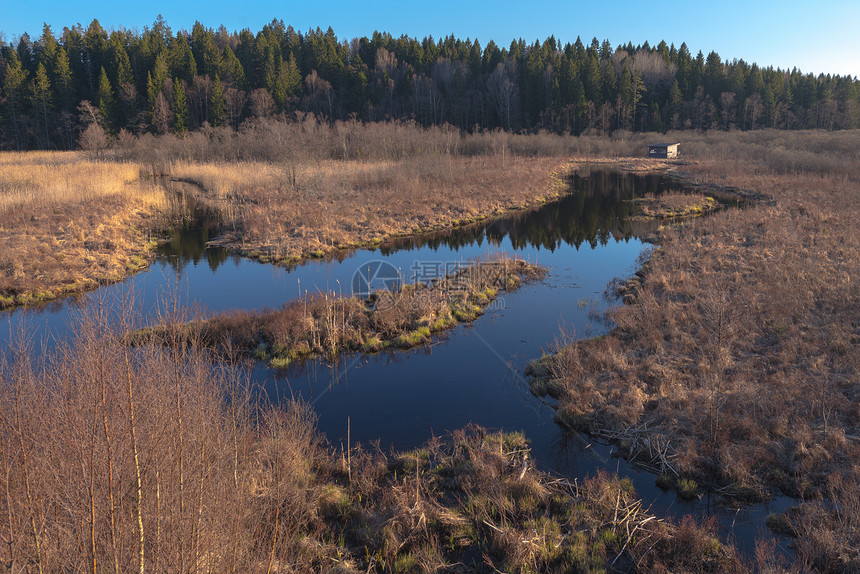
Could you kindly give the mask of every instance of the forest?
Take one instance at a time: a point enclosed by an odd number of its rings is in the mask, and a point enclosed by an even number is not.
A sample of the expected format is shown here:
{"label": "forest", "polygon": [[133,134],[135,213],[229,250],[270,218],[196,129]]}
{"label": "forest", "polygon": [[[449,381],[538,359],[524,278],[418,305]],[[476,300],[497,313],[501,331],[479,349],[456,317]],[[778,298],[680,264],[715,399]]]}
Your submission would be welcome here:
{"label": "forest", "polygon": [[328,121],[351,119],[369,121],[404,120],[427,126],[449,124],[468,131],[500,129],[530,133],[544,130],[561,134],[606,134],[619,130],[661,132],[668,130],[845,129],[860,128],[860,81],[850,76],[817,75],[747,63],[743,60],[724,61],[716,52],[692,54],[685,43],[612,47],[609,40],[561,44],[553,35],[542,42],[512,41],[507,48],[454,37],[418,39],[375,31],[371,38],[339,39],[331,28],[300,32],[276,19],[257,32],[207,28],[197,22],[191,30],[172,30],[161,17],[141,31],[104,29],[97,20],[55,33],[46,23],[35,41],[26,32],[8,43],[0,41],[0,150],[74,149],[84,133],[91,142],[146,133],[179,135],[208,126],[228,126],[238,130],[249,119],[310,114]]}

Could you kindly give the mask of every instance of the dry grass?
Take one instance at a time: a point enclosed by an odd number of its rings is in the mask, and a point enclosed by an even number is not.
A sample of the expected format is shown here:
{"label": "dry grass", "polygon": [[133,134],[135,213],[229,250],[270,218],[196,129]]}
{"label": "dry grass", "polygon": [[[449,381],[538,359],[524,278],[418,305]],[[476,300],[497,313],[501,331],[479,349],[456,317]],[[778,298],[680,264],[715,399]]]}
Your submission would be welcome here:
{"label": "dry grass", "polygon": [[704,196],[699,194],[665,193],[656,196],[649,194],[639,199],[633,200],[639,209],[638,213],[633,217],[639,219],[661,219],[683,217],[699,216],[717,209],[719,205],[714,198]]}
{"label": "dry grass", "polygon": [[199,184],[204,197],[212,199],[224,215],[229,230],[217,243],[264,261],[290,262],[344,248],[376,244],[395,236],[450,227],[547,201],[564,191],[552,174],[560,167],[560,161],[552,158],[535,159],[484,157],[447,157],[373,161],[335,160],[307,162],[290,166],[260,162],[219,164],[181,162],[170,169],[174,177]]}
{"label": "dry grass", "polygon": [[[572,138],[549,134],[515,135],[498,131],[464,134],[449,126],[426,128],[403,122],[376,123],[336,122],[333,126],[309,116],[294,122],[262,121],[248,124],[238,133],[222,127],[189,134],[187,138],[144,136],[119,140],[101,162],[73,153],[38,152],[0,155],[0,306],[26,304],[97,286],[100,282],[115,281],[145,266],[152,247],[151,234],[165,225],[167,209],[156,186],[138,176],[172,176],[203,197],[222,214],[224,230],[219,243],[262,261],[289,263],[348,247],[372,246],[396,236],[452,227],[547,201],[564,192],[559,176],[572,157],[597,154],[628,155],[642,146],[642,137],[620,132],[611,138]],[[631,159],[648,170],[656,164]]]}
{"label": "dry grass", "polygon": [[140,180],[140,165],[89,161],[72,152],[0,153],[0,307],[47,300],[62,294],[93,288],[101,282],[116,281],[145,266],[152,246],[151,230],[163,224],[158,215],[166,210],[164,195],[153,182]]}
{"label": "dry grass", "polygon": [[[720,212],[681,230],[667,228],[648,262],[635,295],[610,315],[616,326],[606,338],[566,346],[549,362],[550,380],[538,386],[561,397],[558,419],[564,424],[613,438],[638,459],[732,497],[766,498],[773,487],[795,496],[823,495],[831,503],[805,507],[810,513],[798,515],[795,531],[803,532],[804,519],[820,524],[819,545],[799,545],[801,560],[827,571],[855,568],[856,537],[833,526],[860,520],[853,506],[827,497],[834,476],[855,490],[860,454],[860,282],[860,238],[855,229],[860,216],[860,132],[832,134],[737,134],[698,138],[690,145],[702,159],[676,167],[689,180],[755,191],[771,199],[755,207]],[[843,508],[850,517],[823,519],[819,512]],[[717,159],[704,152],[710,144]]]}
{"label": "dry grass", "polygon": [[126,312],[110,329],[96,307],[75,331],[80,335],[33,367],[23,348],[3,357],[0,372],[0,458],[0,506],[4,564],[10,571],[329,572],[554,572],[620,570],[647,572],[744,572],[732,547],[719,543],[712,528],[687,520],[676,526],[648,514],[627,482],[603,475],[572,484],[533,469],[524,437],[469,428],[429,442],[415,451],[389,454],[351,444],[332,449],[314,429],[314,414],[304,405],[293,403],[283,409],[254,403],[242,373],[213,366],[209,356],[178,338],[168,345],[129,349],[122,333],[135,325]]}

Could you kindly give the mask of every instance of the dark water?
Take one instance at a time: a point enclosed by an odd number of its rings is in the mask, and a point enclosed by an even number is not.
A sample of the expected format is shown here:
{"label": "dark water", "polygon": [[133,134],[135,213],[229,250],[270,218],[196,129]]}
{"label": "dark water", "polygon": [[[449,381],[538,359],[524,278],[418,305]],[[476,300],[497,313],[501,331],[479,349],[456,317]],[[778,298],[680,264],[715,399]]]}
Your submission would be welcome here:
{"label": "dark water", "polygon": [[338,259],[308,262],[291,269],[262,264],[205,245],[218,229],[218,217],[190,201],[186,206],[197,218],[175,231],[150,269],[119,284],[33,310],[5,313],[11,329],[3,329],[2,340],[22,321],[30,336],[50,347],[51,341],[69,336],[72,321],[85,302],[100,298],[110,305],[120,293],[133,292],[146,318],[154,318],[159,308],[177,296],[184,303],[212,311],[276,307],[302,294],[328,290],[349,295],[355,272],[375,261],[386,261],[410,279],[493,252],[506,252],[550,268],[546,280],[524,286],[514,293],[502,293],[482,317],[469,325],[461,325],[422,348],[371,355],[343,355],[337,362],[309,361],[279,373],[259,363],[252,374],[272,398],[300,396],[312,404],[319,418],[319,428],[335,446],[346,441],[348,423],[352,442],[379,443],[381,448],[409,449],[436,435],[474,423],[493,429],[524,432],[531,441],[537,465],[571,477],[584,477],[604,468],[630,478],[646,505],[659,516],[716,515],[724,536],[735,541],[747,554],[753,552],[755,539],[772,537],[763,522],[767,514],[790,506],[790,498],[735,511],[717,508],[707,500],[684,502],[654,486],[654,475],[611,456],[612,448],[578,435],[566,435],[553,421],[553,407],[530,394],[522,374],[526,365],[564,338],[595,336],[607,330],[599,317],[609,304],[603,294],[610,279],[631,275],[647,246],[639,239],[655,229],[653,224],[629,221],[632,205],[624,200],[675,186],[657,176],[640,176],[597,170],[571,180],[571,193],[559,201],[536,210],[432,236],[397,241],[377,249],[340,254]]}

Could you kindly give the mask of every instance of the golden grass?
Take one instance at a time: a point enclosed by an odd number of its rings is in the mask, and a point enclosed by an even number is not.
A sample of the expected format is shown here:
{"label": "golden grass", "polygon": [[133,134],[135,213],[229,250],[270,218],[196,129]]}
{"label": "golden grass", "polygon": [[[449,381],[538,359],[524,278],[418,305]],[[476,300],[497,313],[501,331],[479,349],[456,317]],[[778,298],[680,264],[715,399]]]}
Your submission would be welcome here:
{"label": "golden grass", "polygon": [[140,166],[136,164],[96,162],[81,159],[79,155],[72,152],[38,152],[34,153],[0,153],[0,216],[15,210],[32,212],[50,207],[91,201],[113,195],[139,196],[147,200],[158,198],[159,194],[150,194],[151,185],[142,185],[139,181]]}
{"label": "golden grass", "polygon": [[557,158],[482,157],[446,157],[376,161],[330,160],[289,164],[249,162],[235,163],[178,163],[172,169],[173,177],[198,184],[204,197],[209,198],[233,227],[218,242],[264,261],[289,262],[308,256],[318,256],[336,249],[376,244],[395,236],[445,228],[542,203],[564,192],[553,175],[564,164]]}
{"label": "golden grass", "polygon": [[166,210],[164,194],[155,181],[140,180],[141,166],[133,163],[99,162],[89,161],[72,152],[0,153],[0,307],[49,300],[61,294],[92,288],[103,282],[120,280],[129,273],[146,266],[148,255],[154,245],[150,232],[161,223],[153,216]]}

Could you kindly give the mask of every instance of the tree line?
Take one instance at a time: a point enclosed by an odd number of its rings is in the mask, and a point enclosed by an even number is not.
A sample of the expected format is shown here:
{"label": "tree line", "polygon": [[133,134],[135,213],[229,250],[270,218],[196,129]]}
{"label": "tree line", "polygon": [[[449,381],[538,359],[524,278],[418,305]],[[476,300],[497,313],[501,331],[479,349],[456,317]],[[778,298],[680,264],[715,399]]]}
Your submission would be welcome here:
{"label": "tree line", "polygon": [[850,76],[805,74],[796,69],[763,68],[743,60],[723,61],[716,52],[691,54],[685,43],[612,47],[608,40],[562,44],[552,36],[541,42],[512,41],[509,47],[449,36],[439,40],[398,37],[382,32],[349,41],[338,39],[332,29],[299,32],[277,19],[257,32],[207,28],[197,22],[190,31],[174,31],[160,18],[141,32],[105,29],[97,22],[65,28],[58,37],[46,23],[36,41],[25,33],[14,42],[0,44],[0,147],[7,149],[72,149],[88,125],[110,134],[182,133],[208,125],[238,128],[248,119],[309,113],[331,121],[354,118],[365,121],[409,120],[425,126],[448,124],[467,130],[500,128],[513,131],[547,130],[559,133],[610,133],[616,130],[663,131],[670,129],[847,129],[860,127],[860,81]]}

